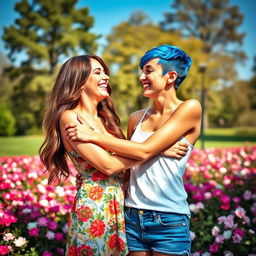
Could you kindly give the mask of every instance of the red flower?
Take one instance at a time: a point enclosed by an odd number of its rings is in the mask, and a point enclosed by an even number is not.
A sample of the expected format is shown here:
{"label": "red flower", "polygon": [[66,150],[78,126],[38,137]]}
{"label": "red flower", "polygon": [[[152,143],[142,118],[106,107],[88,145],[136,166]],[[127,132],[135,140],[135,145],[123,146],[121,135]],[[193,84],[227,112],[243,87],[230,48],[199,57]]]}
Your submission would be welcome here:
{"label": "red flower", "polygon": [[92,215],[91,209],[90,208],[86,206],[82,206],[81,208],[78,208],[78,219],[82,221],[87,221]]}
{"label": "red flower", "polygon": [[119,202],[118,202],[114,199],[112,199],[109,204],[109,209],[111,214],[116,214],[120,213],[120,206]]}
{"label": "red flower", "polygon": [[104,222],[101,220],[95,220],[95,222],[94,220],[90,226],[90,230],[92,235],[96,237],[96,236],[100,236],[104,234],[105,226]]}
{"label": "red flower", "polygon": [[120,238],[119,238],[117,234],[113,234],[109,240],[108,244],[110,248],[115,248],[115,247],[119,250],[117,251],[121,251],[123,250],[125,245],[123,240]]}
{"label": "red flower", "polygon": [[77,255],[86,256],[92,256],[94,255],[91,247],[90,246],[82,245],[82,246],[78,248]]}
{"label": "red flower", "polygon": [[71,246],[68,251],[68,252],[67,256],[77,256],[77,247],[73,246]]}
{"label": "red flower", "polygon": [[93,200],[95,201],[101,198],[103,194],[104,190],[102,187],[98,186],[95,186],[91,188],[89,193],[89,197]]}
{"label": "red flower", "polygon": [[4,255],[8,254],[8,246],[4,245],[0,245],[0,255]]}
{"label": "red flower", "polygon": [[93,172],[92,178],[91,176],[92,181],[97,181],[104,180],[108,179],[108,176],[104,174],[99,171],[94,171],[96,172]]}
{"label": "red flower", "polygon": [[75,198],[75,199],[72,206],[71,211],[71,213],[74,213],[76,210],[77,198]]}

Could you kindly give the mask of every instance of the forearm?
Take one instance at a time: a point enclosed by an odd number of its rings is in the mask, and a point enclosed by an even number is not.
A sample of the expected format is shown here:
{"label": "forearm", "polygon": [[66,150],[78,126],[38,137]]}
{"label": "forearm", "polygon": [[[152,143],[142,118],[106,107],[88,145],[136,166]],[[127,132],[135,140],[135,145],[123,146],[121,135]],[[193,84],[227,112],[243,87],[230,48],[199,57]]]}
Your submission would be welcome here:
{"label": "forearm", "polygon": [[90,141],[100,146],[105,147],[109,150],[115,152],[116,154],[135,159],[140,160],[145,160],[158,153],[155,148],[151,146],[153,146],[152,141],[141,143],[125,140],[103,135],[103,134],[96,133],[92,136]]}

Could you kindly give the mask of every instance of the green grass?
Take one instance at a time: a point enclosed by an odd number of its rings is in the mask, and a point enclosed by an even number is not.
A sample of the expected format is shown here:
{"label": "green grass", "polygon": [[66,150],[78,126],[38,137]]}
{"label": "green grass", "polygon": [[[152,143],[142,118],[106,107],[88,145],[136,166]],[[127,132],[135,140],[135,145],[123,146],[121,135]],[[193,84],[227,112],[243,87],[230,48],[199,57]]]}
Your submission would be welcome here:
{"label": "green grass", "polygon": [[[256,144],[256,128],[231,128],[225,129],[223,128],[219,129],[207,129],[205,133],[205,148],[224,148],[231,147],[244,146],[247,142],[251,145]],[[31,135],[29,136],[0,137],[0,156],[28,155],[37,155],[40,147],[43,141],[43,136],[39,135]],[[197,148],[201,148],[201,142],[200,137],[195,146]]]}
{"label": "green grass", "polygon": [[28,136],[22,136],[4,137],[0,137],[0,156],[6,156],[25,155],[29,155],[33,156],[38,154],[38,151],[43,141],[43,137],[39,135],[32,135]]}

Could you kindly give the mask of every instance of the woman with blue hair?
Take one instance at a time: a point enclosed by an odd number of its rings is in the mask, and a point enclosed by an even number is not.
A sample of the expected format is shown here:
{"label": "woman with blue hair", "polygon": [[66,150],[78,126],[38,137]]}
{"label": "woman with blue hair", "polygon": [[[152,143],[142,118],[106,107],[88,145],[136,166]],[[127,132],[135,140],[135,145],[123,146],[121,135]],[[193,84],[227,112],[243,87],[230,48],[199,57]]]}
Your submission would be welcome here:
{"label": "woman with blue hair", "polygon": [[[128,125],[128,136],[131,141],[111,137],[85,129],[86,123],[80,125],[72,124],[66,127],[69,140],[78,140],[96,144],[118,155],[139,160],[145,160],[141,164],[131,168],[129,185],[125,201],[126,234],[130,256],[169,255],[191,255],[190,250],[191,244],[189,228],[189,221],[190,213],[187,201],[187,194],[184,188],[182,178],[185,171],[186,164],[195,143],[200,133],[202,111],[200,103],[194,99],[182,101],[177,97],[176,92],[188,73],[191,63],[191,58],[182,50],[172,45],[162,45],[146,52],[139,62],[142,72],[139,78],[143,87],[143,95],[154,100],[151,108],[139,110],[130,115]],[[188,146],[188,153],[181,159],[175,159],[159,154],[174,144],[177,141],[184,141]]]}

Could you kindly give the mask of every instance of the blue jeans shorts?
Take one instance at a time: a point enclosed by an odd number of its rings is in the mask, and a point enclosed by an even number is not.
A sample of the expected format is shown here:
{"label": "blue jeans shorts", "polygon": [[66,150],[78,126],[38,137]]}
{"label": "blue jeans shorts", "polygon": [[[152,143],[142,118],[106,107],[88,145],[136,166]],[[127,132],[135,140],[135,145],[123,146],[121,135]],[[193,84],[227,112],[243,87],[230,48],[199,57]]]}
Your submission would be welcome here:
{"label": "blue jeans shorts", "polygon": [[125,207],[125,217],[126,233],[129,251],[151,251],[168,254],[181,255],[191,255],[191,243],[189,225],[189,219],[187,215],[172,213],[140,209]]}

